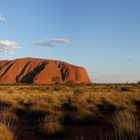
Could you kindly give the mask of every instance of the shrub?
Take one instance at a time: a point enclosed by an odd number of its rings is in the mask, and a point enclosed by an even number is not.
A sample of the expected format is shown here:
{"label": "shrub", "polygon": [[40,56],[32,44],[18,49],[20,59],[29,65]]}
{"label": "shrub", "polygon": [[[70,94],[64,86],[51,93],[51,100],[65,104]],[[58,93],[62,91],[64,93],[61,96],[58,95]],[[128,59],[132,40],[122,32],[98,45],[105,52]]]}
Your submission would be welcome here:
{"label": "shrub", "polygon": [[128,87],[127,87],[121,87],[121,91],[125,92],[130,90],[129,89]]}
{"label": "shrub", "polygon": [[60,77],[53,77],[52,80],[55,84],[59,84],[62,83],[62,78]]}
{"label": "shrub", "polygon": [[74,93],[74,95],[78,96],[82,95],[80,96],[84,95],[84,92],[81,90],[77,88],[78,89],[75,89],[73,93]]}
{"label": "shrub", "polygon": [[66,82],[66,85],[73,87],[75,86],[75,85],[74,81],[70,80]]}
{"label": "shrub", "polygon": [[77,107],[73,105],[73,104],[69,99],[68,101],[62,104],[62,110],[67,111],[77,111]]}
{"label": "shrub", "polygon": [[116,111],[117,107],[113,104],[106,101],[103,101],[102,104],[98,104],[97,106],[99,110],[105,113],[112,113]]}

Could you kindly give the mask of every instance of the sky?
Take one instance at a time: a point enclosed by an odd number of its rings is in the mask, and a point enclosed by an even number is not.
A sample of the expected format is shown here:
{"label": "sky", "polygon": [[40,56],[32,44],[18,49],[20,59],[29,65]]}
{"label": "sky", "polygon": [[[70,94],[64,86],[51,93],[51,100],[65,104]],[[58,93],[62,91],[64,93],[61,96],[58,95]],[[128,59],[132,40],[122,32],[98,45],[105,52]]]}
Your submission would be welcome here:
{"label": "sky", "polygon": [[14,59],[24,57],[32,57],[52,59],[65,61],[69,63],[85,67],[90,78],[95,83],[103,83],[136,82],[140,80],[140,0],[0,0],[0,59]]}

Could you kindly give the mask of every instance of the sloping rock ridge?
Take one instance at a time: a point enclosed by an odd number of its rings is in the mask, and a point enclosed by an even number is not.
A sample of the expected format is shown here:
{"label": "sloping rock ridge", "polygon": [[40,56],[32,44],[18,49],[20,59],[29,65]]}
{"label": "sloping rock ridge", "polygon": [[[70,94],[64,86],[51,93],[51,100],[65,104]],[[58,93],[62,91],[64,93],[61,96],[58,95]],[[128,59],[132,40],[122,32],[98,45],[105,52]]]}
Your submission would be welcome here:
{"label": "sloping rock ridge", "polygon": [[0,83],[24,83],[43,84],[63,83],[68,83],[70,82],[79,84],[80,83],[91,83],[91,82],[85,69],[82,67],[77,66],[69,64],[65,62],[60,61],[43,59],[35,58],[18,58],[20,59],[10,60],[0,60]]}

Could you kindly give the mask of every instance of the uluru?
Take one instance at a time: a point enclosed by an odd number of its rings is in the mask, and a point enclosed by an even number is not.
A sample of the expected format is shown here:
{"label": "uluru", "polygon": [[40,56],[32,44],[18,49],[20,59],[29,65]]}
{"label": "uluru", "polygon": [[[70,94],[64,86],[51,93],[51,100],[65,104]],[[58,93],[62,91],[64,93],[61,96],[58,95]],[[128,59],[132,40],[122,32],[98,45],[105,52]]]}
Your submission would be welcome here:
{"label": "uluru", "polygon": [[43,84],[52,84],[56,82],[65,83],[72,82],[77,84],[84,83],[91,83],[91,82],[85,69],[86,68],[84,68],[80,66],[76,66],[65,62],[54,60],[43,59],[37,58],[18,58],[20,59],[10,60],[0,60],[0,83],[24,83]]}

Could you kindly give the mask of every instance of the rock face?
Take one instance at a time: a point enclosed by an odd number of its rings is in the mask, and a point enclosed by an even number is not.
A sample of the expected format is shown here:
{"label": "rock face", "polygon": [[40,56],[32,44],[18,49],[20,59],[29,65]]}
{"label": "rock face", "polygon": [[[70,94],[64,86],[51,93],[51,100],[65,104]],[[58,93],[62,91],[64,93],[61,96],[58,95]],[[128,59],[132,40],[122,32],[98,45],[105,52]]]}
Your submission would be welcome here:
{"label": "rock face", "polygon": [[89,83],[91,82],[87,74],[86,70],[82,67],[72,65],[65,62],[58,61],[52,60],[43,59],[33,58],[19,58],[21,59],[11,60],[0,60],[0,83],[25,83],[44,84],[51,84],[56,82],[63,83],[73,82],[74,83]]}

